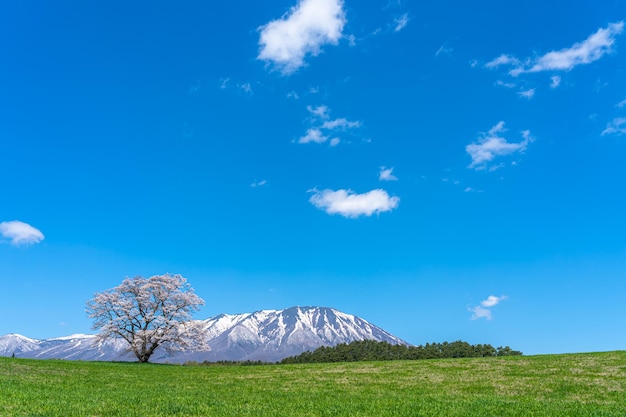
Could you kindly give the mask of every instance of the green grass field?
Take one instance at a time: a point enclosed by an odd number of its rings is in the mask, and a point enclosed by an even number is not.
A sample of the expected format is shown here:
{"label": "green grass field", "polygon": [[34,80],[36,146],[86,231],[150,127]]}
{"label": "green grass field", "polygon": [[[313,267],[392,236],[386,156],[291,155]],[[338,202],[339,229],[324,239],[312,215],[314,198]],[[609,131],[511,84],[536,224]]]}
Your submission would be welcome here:
{"label": "green grass field", "polygon": [[584,354],[494,358],[294,365],[234,366],[190,366],[33,360],[0,358],[0,416],[329,416],[626,416],[626,351]]}

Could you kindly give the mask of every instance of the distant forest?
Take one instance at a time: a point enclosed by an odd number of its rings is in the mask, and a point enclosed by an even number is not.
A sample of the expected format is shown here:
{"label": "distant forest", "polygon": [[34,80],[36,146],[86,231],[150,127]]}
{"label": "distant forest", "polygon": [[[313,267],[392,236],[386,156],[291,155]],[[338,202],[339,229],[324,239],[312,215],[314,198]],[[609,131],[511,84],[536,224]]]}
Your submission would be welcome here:
{"label": "distant forest", "polygon": [[321,347],[313,351],[305,352],[297,356],[289,357],[282,360],[281,364],[319,363],[369,361],[408,360],[455,358],[495,357],[510,356],[521,356],[522,352],[514,350],[507,346],[494,348],[491,344],[482,344],[472,345],[463,341],[435,343],[416,346],[394,345],[387,342],[381,342],[369,340],[357,341],[347,344],[341,344],[331,347]]}

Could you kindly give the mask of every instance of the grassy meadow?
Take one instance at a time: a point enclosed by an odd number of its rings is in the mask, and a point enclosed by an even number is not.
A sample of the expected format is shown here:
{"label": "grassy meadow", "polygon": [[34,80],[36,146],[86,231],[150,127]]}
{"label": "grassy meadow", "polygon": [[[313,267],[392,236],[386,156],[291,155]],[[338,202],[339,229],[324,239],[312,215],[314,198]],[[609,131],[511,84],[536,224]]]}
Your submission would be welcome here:
{"label": "grassy meadow", "polygon": [[232,366],[187,366],[121,363],[83,362],[0,358],[0,416],[305,416],[581,416],[626,416],[626,351],[599,353],[518,357],[291,365]]}

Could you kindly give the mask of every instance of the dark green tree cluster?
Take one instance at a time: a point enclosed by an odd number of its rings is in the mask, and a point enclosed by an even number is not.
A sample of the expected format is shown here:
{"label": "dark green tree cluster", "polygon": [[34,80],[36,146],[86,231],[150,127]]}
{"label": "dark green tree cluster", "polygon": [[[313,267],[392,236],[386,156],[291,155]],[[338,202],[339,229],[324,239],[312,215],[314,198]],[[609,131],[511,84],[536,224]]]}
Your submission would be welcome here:
{"label": "dark green tree cluster", "polygon": [[385,342],[380,342],[369,340],[357,341],[347,344],[340,344],[333,347],[321,347],[312,352],[308,351],[296,356],[285,358],[280,363],[284,364],[371,361],[404,360],[482,357],[513,356],[522,355],[522,352],[513,350],[508,346],[495,348],[491,345],[487,344],[472,345],[463,341],[435,343],[416,346],[396,345]]}

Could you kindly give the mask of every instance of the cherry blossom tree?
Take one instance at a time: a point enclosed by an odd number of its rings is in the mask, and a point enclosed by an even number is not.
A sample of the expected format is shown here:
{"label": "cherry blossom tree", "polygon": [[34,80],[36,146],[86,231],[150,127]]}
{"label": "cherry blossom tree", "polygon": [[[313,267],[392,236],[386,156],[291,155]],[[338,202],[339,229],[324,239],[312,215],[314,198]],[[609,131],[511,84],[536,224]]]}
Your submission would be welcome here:
{"label": "cherry blossom tree", "polygon": [[145,278],[141,277],[127,278],[118,286],[95,295],[87,304],[86,310],[89,317],[94,319],[93,329],[99,329],[99,339],[120,338],[128,342],[130,351],[132,351],[140,362],[147,362],[157,348],[162,347],[170,351],[186,349],[201,349],[205,347],[205,334],[199,323],[192,320],[192,314],[205,302],[196,295],[193,289],[182,275],[163,274]]}

